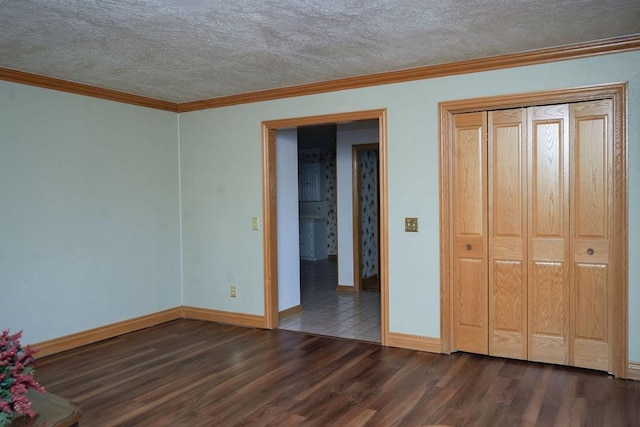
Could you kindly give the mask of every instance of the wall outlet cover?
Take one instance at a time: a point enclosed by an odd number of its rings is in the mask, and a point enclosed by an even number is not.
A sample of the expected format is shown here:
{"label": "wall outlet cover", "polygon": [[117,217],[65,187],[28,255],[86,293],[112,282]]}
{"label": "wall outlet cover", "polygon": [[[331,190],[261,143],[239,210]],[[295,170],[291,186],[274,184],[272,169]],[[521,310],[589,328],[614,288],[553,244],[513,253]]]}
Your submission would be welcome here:
{"label": "wall outlet cover", "polygon": [[405,232],[417,232],[418,230],[418,218],[412,217],[406,217],[405,220]]}

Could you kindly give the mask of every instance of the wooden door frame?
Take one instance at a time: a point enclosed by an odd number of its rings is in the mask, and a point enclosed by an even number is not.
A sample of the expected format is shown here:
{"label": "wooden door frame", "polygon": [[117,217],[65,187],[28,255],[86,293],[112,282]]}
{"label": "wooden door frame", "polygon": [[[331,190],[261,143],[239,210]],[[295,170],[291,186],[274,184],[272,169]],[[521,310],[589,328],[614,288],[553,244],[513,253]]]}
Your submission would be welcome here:
{"label": "wooden door frame", "polygon": [[612,300],[614,317],[610,320],[616,325],[611,339],[612,351],[612,370],[615,377],[628,378],[628,209],[627,154],[627,82],[574,88],[450,101],[439,103],[439,151],[440,171],[439,175],[440,197],[440,238],[441,340],[442,352],[449,353],[453,351],[452,342],[452,318],[453,302],[451,284],[452,271],[451,226],[449,214],[451,205],[450,194],[450,176],[452,128],[451,124],[453,114],[478,111],[517,108],[539,105],[570,103],[610,98],[613,102],[613,149],[614,165],[613,170],[614,210],[612,214],[614,231],[611,244],[613,276],[613,296]]}
{"label": "wooden door frame", "polygon": [[[352,214],[353,218],[352,222],[353,226],[353,259],[354,264],[353,268],[354,274],[354,289],[357,293],[363,289],[361,269],[362,265],[362,253],[361,249],[362,241],[362,219],[360,211],[361,209],[360,202],[362,190],[361,185],[360,166],[359,162],[362,151],[369,150],[373,150],[377,151],[379,156],[379,143],[370,143],[368,144],[358,144],[352,146]],[[380,233],[378,229],[378,238]],[[378,189],[378,195],[380,192],[378,187]]]}
{"label": "wooden door frame", "polygon": [[387,338],[389,330],[388,307],[388,223],[387,122],[387,113],[386,109],[371,110],[264,121],[262,123],[263,197],[264,302],[265,318],[265,327],[269,329],[277,328],[279,320],[278,309],[277,211],[276,170],[276,130],[302,126],[331,124],[373,119],[378,120],[379,141],[378,145],[380,186],[379,190],[380,198],[380,264],[379,268],[380,278],[381,306],[381,345],[387,345]]}

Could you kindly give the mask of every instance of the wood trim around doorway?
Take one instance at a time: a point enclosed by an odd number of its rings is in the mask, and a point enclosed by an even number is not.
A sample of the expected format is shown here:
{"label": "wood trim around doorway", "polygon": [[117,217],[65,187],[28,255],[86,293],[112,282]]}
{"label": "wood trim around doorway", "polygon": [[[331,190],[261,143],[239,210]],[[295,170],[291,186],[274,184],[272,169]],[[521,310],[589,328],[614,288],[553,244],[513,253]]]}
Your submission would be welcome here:
{"label": "wood trim around doorway", "polygon": [[379,152],[380,200],[380,270],[381,326],[381,344],[386,346],[389,328],[388,309],[388,243],[387,142],[386,109],[371,110],[313,116],[266,121],[262,122],[263,195],[263,229],[264,271],[264,303],[266,328],[271,329],[277,328],[278,324],[277,214],[276,209],[277,204],[276,181],[276,130],[311,125],[319,125],[371,119],[378,120],[379,138],[378,148]]}
{"label": "wood trim around doorway", "polygon": [[442,353],[452,353],[452,315],[453,301],[451,287],[451,269],[452,249],[450,233],[452,226],[449,219],[451,182],[449,180],[451,159],[452,155],[449,144],[452,136],[451,122],[453,114],[487,110],[506,109],[542,105],[569,103],[601,99],[612,99],[614,114],[613,122],[614,130],[613,150],[614,154],[614,200],[612,250],[614,285],[613,293],[614,331],[612,338],[613,357],[612,362],[613,374],[617,377],[628,378],[628,266],[627,149],[626,139],[627,131],[627,83],[613,83],[609,84],[548,91],[450,101],[439,103],[440,214],[440,262],[441,276],[440,280],[441,294],[441,339]]}

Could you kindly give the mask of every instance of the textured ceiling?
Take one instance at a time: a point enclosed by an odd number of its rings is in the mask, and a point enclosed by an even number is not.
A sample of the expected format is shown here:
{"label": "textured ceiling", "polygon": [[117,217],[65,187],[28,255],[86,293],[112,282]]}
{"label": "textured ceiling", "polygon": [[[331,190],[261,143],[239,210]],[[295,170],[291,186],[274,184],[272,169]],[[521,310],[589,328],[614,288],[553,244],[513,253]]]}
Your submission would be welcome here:
{"label": "textured ceiling", "polygon": [[185,102],[361,75],[457,61],[640,33],[640,0],[292,0],[0,0],[0,67],[14,69],[173,102]]}

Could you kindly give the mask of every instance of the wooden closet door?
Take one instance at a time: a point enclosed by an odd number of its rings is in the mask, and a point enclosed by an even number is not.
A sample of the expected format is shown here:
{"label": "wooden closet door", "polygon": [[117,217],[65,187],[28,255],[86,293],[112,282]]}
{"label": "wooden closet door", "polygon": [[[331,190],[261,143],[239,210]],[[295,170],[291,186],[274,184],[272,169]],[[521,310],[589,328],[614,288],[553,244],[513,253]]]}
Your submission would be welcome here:
{"label": "wooden closet door", "polygon": [[456,114],[453,124],[452,171],[451,175],[452,201],[452,242],[453,302],[452,318],[453,326],[453,347],[457,350],[486,354],[488,350],[487,257],[487,195],[486,112]]}
{"label": "wooden closet door", "polygon": [[572,158],[571,190],[571,323],[572,365],[600,370],[611,371],[610,345],[611,327],[611,294],[612,272],[610,268],[610,252],[609,239],[613,232],[613,222],[609,216],[613,209],[612,167],[613,157],[612,103],[610,99],[572,104],[570,108],[570,134]]}
{"label": "wooden closet door", "polygon": [[489,226],[489,355],[522,359],[527,359],[527,168],[526,109],[519,108],[514,110],[492,111],[488,113]]}
{"label": "wooden closet door", "polygon": [[529,190],[528,250],[529,254],[528,277],[528,344],[529,360],[560,364],[569,364],[569,256],[569,170],[568,105],[552,105],[550,106],[532,107],[528,108],[529,170]]}

